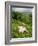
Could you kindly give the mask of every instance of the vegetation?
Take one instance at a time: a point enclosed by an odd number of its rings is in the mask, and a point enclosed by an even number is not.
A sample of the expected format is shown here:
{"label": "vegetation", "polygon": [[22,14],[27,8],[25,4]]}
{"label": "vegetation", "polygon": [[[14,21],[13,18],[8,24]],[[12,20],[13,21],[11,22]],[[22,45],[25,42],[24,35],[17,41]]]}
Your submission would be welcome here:
{"label": "vegetation", "polygon": [[[19,12],[11,12],[11,19],[12,17],[11,22],[12,28],[11,33],[11,37],[14,38],[25,38],[32,37],[32,13],[30,12],[24,12],[26,13],[22,12],[21,13]],[[19,30],[18,26],[22,26],[27,27],[25,28],[29,31],[27,32],[24,31],[23,33],[21,32],[19,33],[18,29]],[[25,25],[23,25],[24,22]]]}

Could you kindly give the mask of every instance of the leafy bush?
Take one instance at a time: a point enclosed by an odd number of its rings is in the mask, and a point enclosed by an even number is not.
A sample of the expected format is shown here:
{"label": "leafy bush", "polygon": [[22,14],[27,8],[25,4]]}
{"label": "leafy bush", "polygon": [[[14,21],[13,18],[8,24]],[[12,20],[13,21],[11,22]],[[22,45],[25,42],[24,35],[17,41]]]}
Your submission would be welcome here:
{"label": "leafy bush", "polygon": [[[22,13],[18,12],[12,12],[11,15],[12,20],[10,21],[12,22],[11,25],[12,25],[11,36],[13,38],[23,38],[28,37],[32,37],[32,13],[31,12],[27,13],[29,12]],[[18,26],[25,26],[27,28],[28,32],[22,32],[24,33],[21,32],[19,33],[18,29],[19,30]],[[21,24],[24,23],[26,25]]]}

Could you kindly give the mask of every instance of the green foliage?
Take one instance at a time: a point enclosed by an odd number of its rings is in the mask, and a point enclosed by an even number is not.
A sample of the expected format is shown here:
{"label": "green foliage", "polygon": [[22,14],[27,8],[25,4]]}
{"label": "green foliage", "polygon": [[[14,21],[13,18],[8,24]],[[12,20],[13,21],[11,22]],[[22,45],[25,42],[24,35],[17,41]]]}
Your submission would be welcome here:
{"label": "green foliage", "polygon": [[[12,22],[11,25],[12,25],[12,30],[11,30],[11,37],[13,37],[13,38],[25,38],[25,37],[32,37],[32,13],[30,12],[29,14],[27,11],[26,13],[14,12],[11,13],[11,18],[13,19],[11,21]],[[24,32],[23,33],[21,32],[19,33],[18,29],[19,30],[18,26],[23,26],[27,28],[28,32]],[[24,23],[25,25],[21,24]],[[28,32],[30,32],[28,33]]]}

